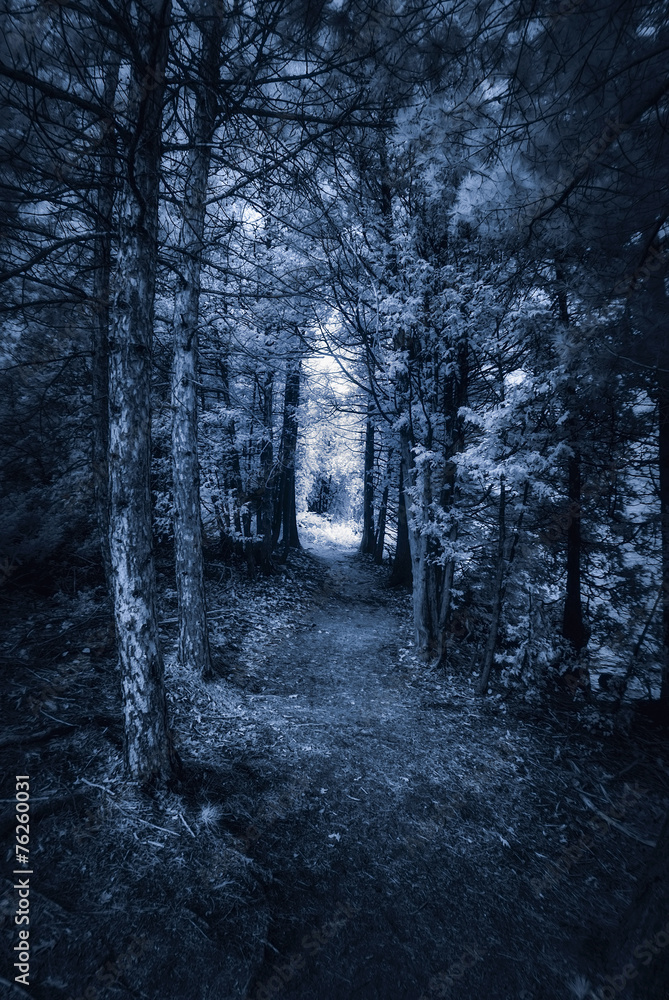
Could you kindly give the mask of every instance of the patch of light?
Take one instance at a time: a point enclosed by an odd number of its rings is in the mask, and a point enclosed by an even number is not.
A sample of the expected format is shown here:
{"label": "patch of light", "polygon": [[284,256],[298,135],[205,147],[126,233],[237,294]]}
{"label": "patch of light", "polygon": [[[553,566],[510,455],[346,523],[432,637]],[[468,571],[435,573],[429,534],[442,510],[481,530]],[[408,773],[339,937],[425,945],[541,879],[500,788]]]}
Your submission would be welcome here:
{"label": "patch of light", "polygon": [[514,387],[523,383],[528,377],[526,372],[522,369],[517,369],[505,375],[504,381],[506,385],[510,387]]}
{"label": "patch of light", "polygon": [[352,520],[338,521],[310,512],[305,511],[297,513],[298,528],[302,544],[309,551],[319,554],[330,553],[337,550],[341,552],[349,552],[359,547],[361,539],[361,530],[359,525]]}

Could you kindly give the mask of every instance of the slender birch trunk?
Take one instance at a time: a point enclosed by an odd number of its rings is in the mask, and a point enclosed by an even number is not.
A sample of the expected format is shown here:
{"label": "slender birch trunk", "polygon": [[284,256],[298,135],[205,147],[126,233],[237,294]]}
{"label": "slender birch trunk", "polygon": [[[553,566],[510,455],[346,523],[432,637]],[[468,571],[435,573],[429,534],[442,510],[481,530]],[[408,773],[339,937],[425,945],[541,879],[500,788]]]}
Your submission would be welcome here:
{"label": "slender birch trunk", "polygon": [[131,777],[143,783],[164,782],[170,777],[176,760],[168,728],[163,665],[156,618],[155,579],[151,523],[150,465],[152,337],[157,245],[162,103],[169,38],[170,0],[149,0],[136,8],[134,29],[137,52],[131,71],[128,106],[132,135],[125,152],[127,166],[119,201],[118,255],[113,281],[113,298],[109,350],[109,451],[110,551],[114,609],[125,721],[125,764]]}
{"label": "slender birch trunk", "polygon": [[217,113],[217,86],[223,19],[215,16],[201,24],[202,46],[192,124],[193,148],[187,153],[185,188],[181,214],[180,248],[182,252],[181,265],[174,305],[173,332],[174,357],[172,379],[172,468],[174,511],[175,567],[179,625],[178,660],[181,665],[198,671],[205,680],[213,676],[207,625],[200,498],[197,415],[198,357],[198,332],[201,262],[210,158],[210,142],[215,128]]}

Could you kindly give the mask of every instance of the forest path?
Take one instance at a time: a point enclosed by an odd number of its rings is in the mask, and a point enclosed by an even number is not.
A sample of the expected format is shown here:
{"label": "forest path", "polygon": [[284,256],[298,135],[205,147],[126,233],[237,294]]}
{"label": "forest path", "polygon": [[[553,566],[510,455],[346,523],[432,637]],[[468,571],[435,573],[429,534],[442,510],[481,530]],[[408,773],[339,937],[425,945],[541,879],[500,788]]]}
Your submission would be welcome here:
{"label": "forest path", "polygon": [[[382,571],[344,550],[319,551],[328,568],[304,626],[273,645],[263,664],[264,690],[249,696],[249,708],[263,737],[263,752],[252,760],[257,788],[230,810],[253,820],[245,829],[246,851],[274,877],[268,889],[270,920],[264,965],[248,992],[249,1000],[277,997],[332,1000],[418,1000],[419,996],[533,1000],[553,996],[538,968],[537,946],[526,932],[527,912],[517,904],[519,888],[508,883],[523,866],[516,844],[522,836],[524,784],[521,745],[528,737],[509,737],[504,720],[485,716],[466,690],[455,695],[443,678],[413,660],[409,643],[409,597],[387,589]],[[489,806],[501,784],[505,792],[501,813]],[[545,982],[541,992],[527,991],[528,979]],[[521,895],[531,896],[523,876]],[[490,768],[490,756],[500,763]]]}

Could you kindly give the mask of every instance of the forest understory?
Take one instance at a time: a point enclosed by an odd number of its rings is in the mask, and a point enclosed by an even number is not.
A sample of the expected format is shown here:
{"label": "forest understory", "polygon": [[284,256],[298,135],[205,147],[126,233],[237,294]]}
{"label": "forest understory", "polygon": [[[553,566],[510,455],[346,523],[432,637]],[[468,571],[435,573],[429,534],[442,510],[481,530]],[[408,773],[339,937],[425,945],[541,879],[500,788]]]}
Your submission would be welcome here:
{"label": "forest understory", "polygon": [[[170,714],[181,768],[170,790],[148,797],[123,775],[121,710],[110,609],[93,591],[35,599],[29,609],[25,592],[3,600],[2,743],[5,811],[10,809],[16,745],[32,778],[33,950],[30,992],[11,982],[14,895],[8,864],[5,868],[0,908],[4,937],[0,989],[8,998],[42,1000],[155,1000],[266,1000],[270,997],[335,1000],[416,1000],[435,997],[543,1000],[583,996],[606,981],[593,974],[651,855],[669,800],[669,753],[662,733],[629,713],[617,717],[613,733],[595,733],[578,696],[557,698],[547,712],[502,694],[483,700],[475,695],[470,670],[425,669],[413,653],[409,593],[388,587],[388,571],[348,548],[323,546],[292,554],[277,575],[247,580],[241,568],[208,563],[212,651],[219,675],[206,684],[175,665],[174,593],[162,586],[160,603]],[[11,809],[0,822],[4,834],[15,821]],[[588,849],[573,850],[589,834]]]}

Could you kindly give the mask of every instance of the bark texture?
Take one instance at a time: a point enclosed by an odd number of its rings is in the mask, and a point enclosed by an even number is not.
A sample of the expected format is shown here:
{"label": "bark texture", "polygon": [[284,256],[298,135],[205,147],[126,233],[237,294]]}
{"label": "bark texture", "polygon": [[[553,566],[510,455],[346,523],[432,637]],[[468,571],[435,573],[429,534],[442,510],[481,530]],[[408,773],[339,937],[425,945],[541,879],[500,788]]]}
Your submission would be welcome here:
{"label": "bark texture", "polygon": [[125,762],[130,777],[143,783],[168,780],[175,762],[168,726],[164,685],[163,660],[159,643],[155,604],[155,578],[151,526],[150,459],[150,431],[151,363],[158,218],[158,186],[164,69],[167,59],[170,0],[138,6],[133,21],[137,50],[131,73],[128,116],[135,128],[126,151],[126,172],[119,201],[118,257],[113,282],[113,302],[109,350],[109,403],[110,551],[115,622],[120,662],[125,725]]}
{"label": "bark texture", "polygon": [[173,334],[174,357],[172,379],[172,468],[174,511],[175,564],[179,625],[178,660],[182,665],[199,672],[206,679],[213,675],[207,625],[200,499],[200,476],[197,433],[198,337],[201,262],[210,158],[210,143],[215,127],[217,111],[216,87],[219,75],[219,63],[222,32],[222,17],[201,21],[202,47],[192,125],[193,148],[187,154],[184,199],[181,210],[180,248],[182,252],[180,271],[174,305]]}

